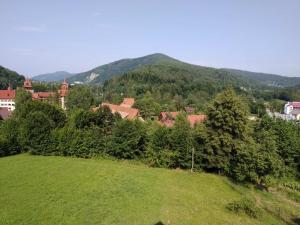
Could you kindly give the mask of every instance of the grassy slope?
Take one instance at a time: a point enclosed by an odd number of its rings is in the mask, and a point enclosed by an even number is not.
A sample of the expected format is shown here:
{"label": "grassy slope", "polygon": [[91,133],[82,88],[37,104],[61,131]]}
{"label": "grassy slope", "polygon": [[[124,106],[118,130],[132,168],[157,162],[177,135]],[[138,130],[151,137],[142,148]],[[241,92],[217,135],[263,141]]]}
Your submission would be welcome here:
{"label": "grassy slope", "polygon": [[[57,157],[46,157],[32,156],[25,154],[0,159],[0,224],[125,224],[136,225],[149,224],[155,224],[160,221],[165,224],[244,224],[283,224],[267,213],[259,220],[251,219],[245,215],[236,215],[226,210],[226,204],[234,200],[240,199],[243,194],[251,194],[249,189],[239,187],[238,191],[224,178],[215,175],[202,173],[192,175],[187,172],[162,169],[156,169],[130,163],[107,160],[80,159]],[[262,193],[259,198],[264,199]]]}

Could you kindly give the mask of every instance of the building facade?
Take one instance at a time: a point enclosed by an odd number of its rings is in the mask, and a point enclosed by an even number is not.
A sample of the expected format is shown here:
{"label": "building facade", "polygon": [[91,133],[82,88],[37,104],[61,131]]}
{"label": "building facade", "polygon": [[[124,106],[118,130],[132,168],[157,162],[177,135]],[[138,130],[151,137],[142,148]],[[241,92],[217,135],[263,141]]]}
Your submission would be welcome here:
{"label": "building facade", "polygon": [[7,108],[9,112],[15,110],[15,103],[16,91],[11,89],[11,87],[10,87],[6,90],[0,90],[0,108]]}
{"label": "building facade", "polygon": [[293,117],[293,119],[300,120],[300,102],[287,102],[284,107],[284,113],[287,115],[289,115]]}

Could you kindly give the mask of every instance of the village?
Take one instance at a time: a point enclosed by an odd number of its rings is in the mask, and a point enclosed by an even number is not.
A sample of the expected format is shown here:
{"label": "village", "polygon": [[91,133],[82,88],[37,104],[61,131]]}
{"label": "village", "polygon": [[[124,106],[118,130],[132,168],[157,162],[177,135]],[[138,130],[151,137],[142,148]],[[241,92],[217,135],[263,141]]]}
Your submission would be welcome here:
{"label": "village", "polygon": [[[33,90],[32,81],[28,78],[24,80],[23,88],[31,94],[32,100],[37,101],[42,101],[46,102],[51,103],[51,98],[58,94],[59,98],[59,104],[62,109],[66,110],[66,100],[69,90],[69,85],[65,79],[61,84],[60,88],[57,93],[53,92],[36,92]],[[97,107],[92,108],[92,111],[97,111],[101,107],[108,107],[113,114],[118,113],[122,119],[131,119],[129,120],[137,119],[144,122],[144,118],[141,117],[139,109],[133,107],[135,102],[135,98],[124,98],[122,103],[118,105],[105,102],[103,102]],[[0,116],[2,119],[6,119],[10,117],[15,109],[15,102],[16,94],[17,90],[13,90],[10,85],[7,90],[0,90]],[[167,127],[171,127],[174,125],[176,116],[181,112],[176,111],[174,112],[160,112],[160,113],[157,119],[158,123]],[[203,114],[194,114],[195,109],[191,107],[185,107],[185,111],[187,115],[187,119],[192,127],[193,127],[198,123],[204,122],[207,116]]]}
{"label": "village", "polygon": [[[32,100],[37,101],[41,101],[51,103],[56,95],[59,101],[59,106],[64,110],[66,110],[66,105],[67,97],[69,90],[69,84],[66,79],[61,83],[60,88],[57,93],[53,92],[35,92],[32,85],[32,81],[27,77],[24,81],[23,88],[29,92],[32,96]],[[135,100],[134,98],[124,98],[121,104],[112,104],[107,102],[103,102],[97,107],[92,108],[92,111],[96,111],[102,107],[108,107],[113,114],[118,113],[122,119],[137,119],[144,122],[144,118],[140,115],[140,109],[134,108]],[[16,94],[17,90],[13,90],[10,85],[6,90],[0,90],[0,118],[4,119],[8,119],[12,114],[15,109],[15,102]],[[297,121],[300,120],[300,102],[287,102],[284,106],[283,113],[276,112],[272,112],[268,109],[265,110],[270,117],[277,118],[289,121],[293,120]],[[182,112],[178,111],[174,111],[170,112],[161,112],[157,118],[158,123],[167,127],[172,127],[174,124],[176,116]],[[195,108],[191,107],[185,107],[184,111],[187,115],[187,119],[193,128],[195,124],[204,122],[206,119],[206,115],[202,114],[195,114]],[[256,120],[257,116],[249,116],[248,119],[251,120]]]}

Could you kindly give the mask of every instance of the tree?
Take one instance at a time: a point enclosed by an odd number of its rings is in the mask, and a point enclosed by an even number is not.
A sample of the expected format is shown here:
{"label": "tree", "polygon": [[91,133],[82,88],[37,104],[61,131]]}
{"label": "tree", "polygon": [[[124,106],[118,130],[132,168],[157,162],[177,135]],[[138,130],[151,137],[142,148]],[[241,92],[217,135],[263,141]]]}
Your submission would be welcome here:
{"label": "tree", "polygon": [[91,89],[87,86],[76,86],[70,90],[66,100],[66,106],[68,111],[71,111],[78,108],[89,110],[92,105],[94,101],[93,93],[92,93]]}
{"label": "tree", "polygon": [[66,121],[66,117],[65,113],[60,107],[48,104],[48,103],[37,101],[28,100],[23,103],[20,103],[18,108],[16,108],[16,117],[21,121],[25,119],[30,116],[34,112],[43,112],[49,119],[53,121],[52,125],[55,127],[63,127]]}
{"label": "tree", "polygon": [[112,133],[112,137],[111,148],[109,152],[112,155],[118,158],[127,159],[132,159],[139,158],[143,156],[145,151],[146,137],[146,133],[143,124],[138,120],[120,120],[113,129]]}
{"label": "tree", "polygon": [[284,121],[279,119],[274,124],[274,132],[276,135],[276,144],[278,153],[284,161],[285,165],[289,167],[295,174],[297,170],[297,165],[299,162],[297,161],[297,157],[300,157],[300,130],[299,125],[293,122]]}
{"label": "tree", "polygon": [[26,104],[27,103],[32,101],[32,97],[30,92],[29,92],[23,88],[19,88],[16,92],[15,104],[16,108],[14,112],[14,113],[16,116],[20,116],[20,114],[24,114],[27,112],[24,113],[24,108]]}
{"label": "tree", "polygon": [[173,167],[174,164],[173,160],[175,155],[174,152],[170,150],[170,131],[171,131],[168,127],[164,126],[162,126],[155,121],[147,124],[149,128],[148,129],[148,134],[147,132],[148,139],[147,146],[147,150],[146,154],[148,163],[150,166],[161,167]]}
{"label": "tree", "polygon": [[174,163],[174,167],[178,167],[186,169],[187,168],[191,168],[191,163],[192,143],[192,135],[191,131],[190,124],[187,119],[185,114],[180,114],[175,118],[175,123],[172,129],[170,137],[171,146],[172,152],[173,150],[175,154]]}
{"label": "tree", "polygon": [[161,108],[159,104],[155,101],[150,92],[147,92],[143,98],[137,100],[134,107],[138,108],[140,111],[142,117],[146,119],[153,119],[157,116],[158,116],[161,110]]}
{"label": "tree", "polygon": [[19,136],[19,121],[18,121],[14,118],[10,118],[0,123],[0,157],[3,156],[16,154],[21,152],[22,150],[20,143]]}
{"label": "tree", "polygon": [[247,140],[247,111],[245,106],[238,96],[234,92],[231,88],[217,95],[208,108],[206,126],[206,136],[207,138],[205,142],[203,152],[201,156],[202,160],[202,164],[204,168],[215,171],[216,170],[220,172],[229,170],[230,161],[231,161],[241,148],[242,144]]}
{"label": "tree", "polygon": [[53,121],[52,121],[48,118],[46,114],[40,111],[34,111],[36,112],[32,112],[30,116],[26,117],[26,118],[23,122],[21,130],[21,134],[23,138],[23,143],[29,151],[33,154],[40,154],[47,155],[48,150],[48,146],[51,146],[51,136],[50,138],[51,131],[53,127]]}

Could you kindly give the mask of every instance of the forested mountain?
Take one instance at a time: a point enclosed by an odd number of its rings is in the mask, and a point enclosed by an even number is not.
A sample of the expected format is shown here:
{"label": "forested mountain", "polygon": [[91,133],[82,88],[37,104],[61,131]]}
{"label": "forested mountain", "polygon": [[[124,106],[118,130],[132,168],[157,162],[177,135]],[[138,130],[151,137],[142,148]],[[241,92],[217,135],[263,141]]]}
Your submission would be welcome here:
{"label": "forested mountain", "polygon": [[9,85],[9,84],[13,87],[11,88],[15,88],[18,86],[23,86],[24,76],[20,75],[19,74],[4,67],[0,66],[0,90],[3,89],[7,89]]}
{"label": "forested mountain", "polygon": [[91,84],[101,83],[115,76],[121,75],[127,72],[129,72],[148,65],[169,64],[186,64],[163,54],[158,53],[156,54],[148,55],[143,57],[131,59],[124,59],[120,60],[107,64],[97,67],[89,71],[76,74],[68,80],[72,82],[76,81],[80,81],[86,83],[93,83]]}
{"label": "forested mountain", "polygon": [[232,69],[223,69],[239,76],[240,76],[254,80],[258,81],[259,82],[264,85],[278,87],[289,87],[297,85],[300,85],[300,77],[288,77],[272,74],[262,73],[256,72],[252,72],[240,70]]}
{"label": "forested mountain", "polygon": [[[225,75],[219,82],[223,82],[223,80],[228,78],[226,77],[230,75],[233,77],[239,77],[239,80],[243,80],[247,83],[251,83],[254,85],[260,84],[263,85],[277,87],[287,87],[296,85],[300,83],[300,77],[287,77],[271,74],[250,72],[246,71],[231,69],[219,69],[189,64],[170,57],[166,55],[159,53],[148,55],[143,57],[130,59],[124,59],[114,62],[100,66],[86,72],[76,74],[68,79],[71,82],[78,81],[83,82],[89,84],[99,84],[114,77],[119,76],[125,73],[131,72],[137,70],[143,70],[148,66],[159,65],[163,65],[174,66],[182,69],[182,73],[183,75],[185,70],[191,72],[200,76],[205,76],[217,73],[218,76]],[[213,80],[217,77],[212,77]]]}
{"label": "forested mountain", "polygon": [[239,92],[243,92],[246,90],[250,90],[255,87],[254,82],[250,82],[238,76],[234,75],[229,72],[211,68],[201,67],[182,64],[171,64],[167,65],[152,65],[140,68],[133,71],[106,81],[103,88],[104,95],[104,99],[110,101],[117,102],[121,100],[122,96],[129,96],[138,98],[144,98],[146,93],[154,98],[152,99],[164,107],[165,110],[178,110],[183,109],[184,106],[194,106],[199,109],[203,108],[204,104],[214,95],[227,87],[233,87]]}
{"label": "forested mountain", "polygon": [[64,71],[57,71],[57,72],[42,74],[35,76],[32,78],[34,80],[47,82],[51,82],[60,81],[66,78],[68,78],[74,75],[74,74]]}

